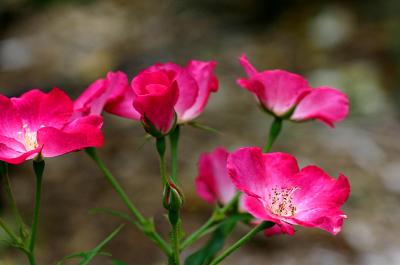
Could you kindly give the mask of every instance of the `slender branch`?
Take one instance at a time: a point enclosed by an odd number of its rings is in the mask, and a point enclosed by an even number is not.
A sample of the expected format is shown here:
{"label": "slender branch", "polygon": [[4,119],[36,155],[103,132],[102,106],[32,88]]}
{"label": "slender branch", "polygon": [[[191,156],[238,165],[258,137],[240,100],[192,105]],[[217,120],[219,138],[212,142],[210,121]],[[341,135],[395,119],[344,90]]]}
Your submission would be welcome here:
{"label": "slender branch", "polygon": [[253,228],[252,230],[227,249],[220,255],[213,260],[210,264],[211,265],[216,265],[218,264],[235,251],[243,245],[250,240],[257,234],[261,231],[274,225],[274,223],[268,222],[262,222],[262,223]]}
{"label": "slender branch", "polygon": [[100,158],[94,148],[87,148],[86,152],[93,160],[97,165],[111,185],[117,193],[124,203],[140,224],[138,227],[140,229],[150,238],[156,243],[165,254],[170,255],[171,250],[167,243],[164,241],[156,231],[153,223],[151,220],[147,220],[138,210],[129,198],[128,196],[115,178]]}
{"label": "slender branch", "polygon": [[281,131],[282,127],[282,119],[278,117],[276,117],[273,122],[270,128],[270,130],[267,142],[263,149],[263,152],[269,152],[272,147],[273,144]]}

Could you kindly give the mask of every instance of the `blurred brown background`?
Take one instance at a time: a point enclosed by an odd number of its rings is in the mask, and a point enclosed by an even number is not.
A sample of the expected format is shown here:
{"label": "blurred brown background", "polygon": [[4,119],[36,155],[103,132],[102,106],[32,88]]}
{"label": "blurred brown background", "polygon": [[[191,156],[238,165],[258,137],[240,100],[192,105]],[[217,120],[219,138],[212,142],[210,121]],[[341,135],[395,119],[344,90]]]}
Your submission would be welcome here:
{"label": "blurred brown background", "polygon": [[[244,74],[236,59],[245,51],[258,69],[281,68],[306,75],[313,86],[328,85],[336,87],[351,95],[351,116],[333,130],[317,122],[302,124],[284,123],[284,131],[273,149],[293,153],[303,165],[314,163],[324,168],[334,177],[341,171],[348,176],[352,185],[352,194],[344,209],[349,216],[342,233],[335,237],[315,229],[301,230],[293,237],[257,238],[226,260],[225,265],[265,264],[344,265],[389,265],[400,264],[400,133],[399,113],[400,49],[400,2],[395,0],[379,1],[363,1],[219,0],[91,0],[34,0],[0,0],[0,93],[14,97],[32,88],[50,89],[55,86],[64,89],[75,99],[93,80],[104,76],[107,71],[120,69],[132,76],[139,70],[156,62],[173,61],[184,65],[188,59],[217,60],[221,91],[212,95],[208,106],[198,121],[222,131],[222,136],[186,127],[182,130],[179,176],[185,190],[184,227],[190,232],[206,220],[212,208],[196,197],[193,183],[198,155],[221,144],[231,150],[244,145],[262,145],[265,141],[271,118],[260,112],[250,94],[237,86],[235,80]],[[38,253],[40,265],[52,264],[68,254],[92,248],[114,229],[121,221],[110,216],[88,214],[90,208],[103,207],[126,210],[99,171],[83,152],[47,160]],[[138,123],[107,115],[105,124],[106,144],[100,153],[139,208],[148,216],[154,215],[164,236],[169,229],[163,214],[157,156],[152,141],[142,147],[144,132]],[[104,249],[128,264],[143,265],[163,264],[163,257],[153,245],[133,227],[127,227]],[[30,162],[21,167],[10,168],[18,202],[26,219],[30,221],[33,205],[34,179]],[[27,264],[25,257],[3,244],[0,250],[0,265]],[[2,215],[11,223],[11,216],[4,197],[1,206]],[[243,225],[231,237],[232,242],[247,230]],[[110,264],[110,260],[98,258],[91,264]]]}

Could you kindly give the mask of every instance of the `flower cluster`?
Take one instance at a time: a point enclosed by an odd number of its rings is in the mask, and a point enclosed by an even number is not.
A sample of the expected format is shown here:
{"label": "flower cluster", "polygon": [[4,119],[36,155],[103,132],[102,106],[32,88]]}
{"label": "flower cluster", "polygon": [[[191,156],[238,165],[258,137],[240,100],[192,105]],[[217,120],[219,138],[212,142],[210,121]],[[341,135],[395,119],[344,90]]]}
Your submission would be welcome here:
{"label": "flower cluster", "polygon": [[[17,98],[10,98],[0,95],[0,162],[0,175],[6,175],[5,163],[18,164],[33,158],[37,182],[34,219],[31,236],[18,238],[2,223],[4,229],[14,241],[14,245],[24,250],[34,265],[34,249],[40,200],[40,187],[44,164],[43,158],[57,156],[84,149],[98,165],[135,218],[133,222],[165,252],[170,264],[180,265],[180,251],[206,234],[216,225],[223,225],[222,220],[231,214],[251,216],[244,221],[254,227],[246,237],[208,264],[216,265],[249,238],[262,230],[267,236],[279,234],[293,235],[295,231],[293,226],[316,227],[335,235],[341,230],[346,215],[340,209],[350,195],[349,180],[342,174],[335,180],[317,166],[307,166],[300,169],[295,158],[289,154],[269,151],[280,131],[283,120],[300,121],[319,120],[332,127],[348,115],[349,107],[348,97],[337,89],[329,87],[312,88],[302,76],[282,70],[257,71],[243,54],[239,61],[249,77],[236,80],[238,84],[252,93],[264,111],[272,115],[274,119],[267,146],[262,150],[257,147],[242,147],[231,153],[222,147],[201,155],[198,164],[198,174],[195,185],[198,195],[207,202],[216,205],[215,213],[207,223],[196,232],[184,239],[180,224],[180,209],[183,204],[183,196],[177,178],[177,150],[180,127],[190,123],[202,113],[212,92],[218,91],[218,80],[214,72],[216,62],[190,60],[185,67],[172,63],[155,64],[141,71],[129,81],[127,75],[120,71],[107,73],[106,77],[95,81],[73,102],[64,92],[56,88],[47,93],[34,89]],[[101,147],[104,141],[101,129],[103,111],[125,118],[141,122],[146,132],[155,138],[157,150],[160,156],[160,169],[164,191],[163,201],[172,228],[170,246],[158,234],[152,220],[142,216],[95,152],[94,147]],[[164,156],[167,148],[165,137],[171,137],[171,174],[168,175]],[[206,261],[213,258],[216,254],[208,251],[199,252]]]}

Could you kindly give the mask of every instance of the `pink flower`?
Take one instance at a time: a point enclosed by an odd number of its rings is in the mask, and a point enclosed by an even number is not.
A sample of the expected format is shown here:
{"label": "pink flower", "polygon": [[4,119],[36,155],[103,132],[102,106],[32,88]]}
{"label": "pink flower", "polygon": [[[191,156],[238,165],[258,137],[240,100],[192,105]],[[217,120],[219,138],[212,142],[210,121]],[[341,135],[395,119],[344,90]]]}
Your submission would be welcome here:
{"label": "pink flower", "polygon": [[123,117],[136,120],[140,120],[140,115],[133,107],[134,94],[129,84],[126,74],[120,71],[115,72],[109,72],[105,79],[99,79],[92,83],[81,95],[74,103],[74,109],[76,113],[79,113],[79,116],[85,116],[91,114],[99,115],[102,113],[103,109],[110,113]]}
{"label": "pink flower", "polygon": [[79,150],[88,147],[100,147],[103,143],[103,136],[100,129],[102,125],[102,117],[93,115],[73,119],[73,102],[66,94],[56,88],[47,94],[35,89],[28,92],[17,98],[9,98],[0,95],[0,160],[14,164],[18,164],[34,157],[40,153],[45,157],[52,157]]}
{"label": "pink flower", "polygon": [[176,119],[174,107],[178,99],[179,92],[176,81],[168,76],[167,72],[162,70],[156,71],[152,71],[144,70],[133,79],[131,85],[134,93],[133,106],[141,116],[141,120],[147,132],[156,137],[168,134],[173,128],[176,122]]}
{"label": "pink flower", "polygon": [[248,76],[248,79],[242,78],[237,80],[239,85],[253,93],[264,109],[276,116],[280,117],[289,118],[295,121],[304,121],[312,119],[317,119],[333,127],[335,122],[341,121],[348,115],[349,109],[349,101],[347,95],[336,89],[328,87],[310,88],[309,84],[302,76],[282,70],[266,70],[262,72],[258,72],[250,63],[245,55],[240,58],[240,62]]}
{"label": "pink flower", "polygon": [[164,70],[171,80],[176,80],[179,91],[179,97],[174,109],[177,113],[178,123],[184,123],[192,120],[201,114],[207,103],[211,92],[216,92],[218,89],[218,80],[213,72],[216,65],[214,61],[207,62],[192,60],[184,67],[171,63],[157,64],[145,69],[150,72]]}
{"label": "pink flower", "polygon": [[306,227],[316,227],[327,231],[335,235],[341,230],[343,220],[348,217],[340,209],[349,196],[350,190],[349,182],[343,174],[337,179],[332,178],[321,169],[315,166],[308,166],[299,170],[296,159],[292,155],[281,153],[271,153],[263,154],[259,148],[250,148],[242,148],[236,151],[229,156],[227,165],[229,174],[237,188],[244,193],[243,198],[244,207],[257,219],[273,222],[277,225],[266,231],[267,235],[282,233],[292,235],[296,232],[291,225],[298,225]]}
{"label": "pink flower", "polygon": [[228,174],[227,168],[226,168],[229,152],[221,147],[220,147],[209,153],[205,153],[201,155],[198,164],[198,175],[196,179],[196,189],[197,193],[201,198],[210,203],[214,203],[217,202],[223,205],[229,203],[234,197],[237,191],[237,190]]}

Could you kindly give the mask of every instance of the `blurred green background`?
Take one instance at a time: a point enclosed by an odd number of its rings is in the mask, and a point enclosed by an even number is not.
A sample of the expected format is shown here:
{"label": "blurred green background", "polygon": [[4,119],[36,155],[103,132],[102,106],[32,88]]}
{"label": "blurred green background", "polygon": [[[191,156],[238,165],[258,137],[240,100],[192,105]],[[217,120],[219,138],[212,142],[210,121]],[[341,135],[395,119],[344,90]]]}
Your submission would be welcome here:
{"label": "blurred green background", "polygon": [[[342,232],[336,237],[315,229],[300,229],[295,237],[257,238],[222,263],[228,265],[264,264],[303,265],[400,265],[400,133],[399,113],[400,109],[400,2],[396,0],[378,1],[366,0],[362,1],[220,0],[144,0],[140,1],[116,0],[67,1],[57,0],[0,0],[0,94],[16,96],[32,88],[50,89],[58,86],[75,98],[94,80],[104,76],[108,70],[125,70],[131,78],[141,69],[156,62],[172,61],[184,65],[188,59],[218,60],[217,74],[220,80],[220,92],[213,94],[205,111],[198,121],[222,131],[222,136],[186,127],[182,131],[179,174],[186,196],[184,227],[186,231],[192,231],[206,220],[212,208],[196,197],[193,183],[198,155],[221,144],[231,150],[241,146],[264,145],[271,118],[259,111],[252,96],[236,85],[235,79],[244,75],[237,59],[244,51],[258,69],[281,68],[305,75],[313,86],[326,85],[336,87],[348,93],[351,99],[351,115],[333,130],[317,122],[301,124],[285,123],[283,132],[273,150],[294,153],[302,165],[317,164],[336,177],[341,172],[348,176],[352,185],[352,194],[344,209],[349,217]],[[82,151],[48,160],[45,174],[43,202],[38,251],[39,265],[51,264],[71,253],[92,248],[119,224],[120,220],[108,216],[88,214],[89,210],[96,207],[125,208],[98,170]],[[144,144],[144,131],[138,123],[107,115],[105,125],[106,142],[101,154],[141,210],[148,216],[154,215],[160,229],[165,236],[169,230],[160,201],[161,193],[157,156],[152,141]],[[142,265],[163,264],[163,257],[150,241],[132,227],[127,227],[104,249],[129,264]],[[26,219],[30,221],[33,205],[34,179],[30,163],[10,169],[18,202]],[[0,250],[0,265],[26,264],[25,257],[3,244]],[[1,201],[1,214],[11,223],[12,219],[4,195]],[[241,225],[229,240],[234,241],[248,229]],[[92,264],[111,264],[107,259],[98,258]]]}

